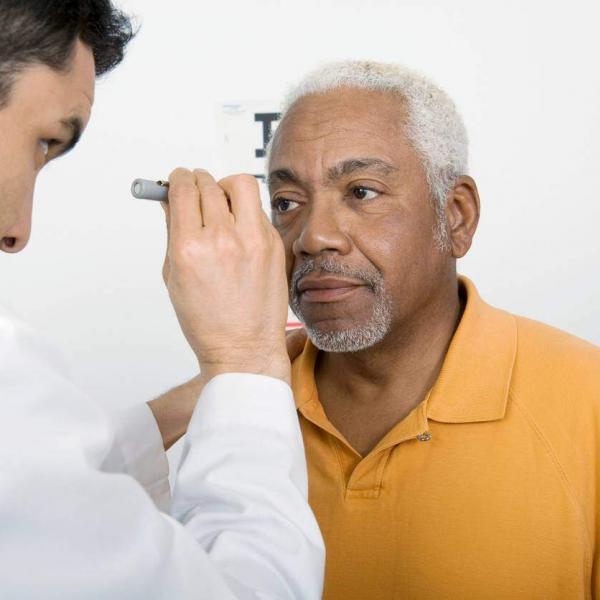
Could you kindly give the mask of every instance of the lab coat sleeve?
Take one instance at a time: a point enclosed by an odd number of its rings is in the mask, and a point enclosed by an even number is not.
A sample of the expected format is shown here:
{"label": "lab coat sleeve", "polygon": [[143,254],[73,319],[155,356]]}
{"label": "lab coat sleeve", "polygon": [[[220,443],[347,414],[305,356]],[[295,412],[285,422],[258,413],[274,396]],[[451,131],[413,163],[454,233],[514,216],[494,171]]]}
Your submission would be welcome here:
{"label": "lab coat sleeve", "polygon": [[173,517],[159,512],[143,487],[129,475],[104,470],[118,434],[106,414],[73,387],[52,365],[52,357],[26,329],[0,314],[0,550],[0,586],[3,598],[24,600],[36,598],[69,600],[202,599],[206,600],[293,598],[316,600],[321,594],[324,552],[318,528],[306,501],[306,466],[290,388],[278,380],[256,375],[231,374],[217,377],[205,386],[192,419],[173,497]]}
{"label": "lab coat sleeve", "polygon": [[109,412],[114,431],[113,445],[100,467],[103,471],[115,473],[125,473],[135,478],[144,488],[159,510],[169,513],[171,497],[169,481],[169,464],[157,422],[150,408],[146,403],[132,406]]}

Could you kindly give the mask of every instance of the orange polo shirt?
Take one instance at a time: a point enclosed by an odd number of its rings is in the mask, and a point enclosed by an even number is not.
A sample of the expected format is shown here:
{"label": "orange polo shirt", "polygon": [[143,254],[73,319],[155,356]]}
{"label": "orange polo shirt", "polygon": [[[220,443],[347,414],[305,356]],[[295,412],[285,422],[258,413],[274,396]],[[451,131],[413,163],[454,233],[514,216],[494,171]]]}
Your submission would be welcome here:
{"label": "orange polo shirt", "polygon": [[293,386],[303,432],[309,468],[309,498],[328,548],[324,600],[387,600],[391,599],[440,600],[560,600],[600,598],[600,566],[597,547],[598,537],[600,410],[600,349],[555,329],[485,305],[470,281],[460,278],[467,295],[466,311],[454,336],[440,374],[427,398],[395,426],[365,458],[356,453],[329,421],[320,403],[313,373],[317,350],[309,343],[293,366]]}

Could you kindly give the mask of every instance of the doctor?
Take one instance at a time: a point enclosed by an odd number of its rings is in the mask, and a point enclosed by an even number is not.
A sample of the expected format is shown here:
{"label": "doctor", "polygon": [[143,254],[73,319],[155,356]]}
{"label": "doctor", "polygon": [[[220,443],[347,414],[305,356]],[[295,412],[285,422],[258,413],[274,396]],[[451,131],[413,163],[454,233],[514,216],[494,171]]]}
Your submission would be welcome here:
{"label": "doctor", "polygon": [[[282,243],[262,212],[255,180],[240,175],[216,183],[206,171],[177,169],[172,173],[167,218],[169,233],[165,280],[182,329],[197,356],[202,373],[201,379],[154,402],[153,413],[145,406],[122,415],[116,423],[76,389],[65,376],[53,353],[29,329],[0,307],[0,596],[7,599],[151,599],[320,598],[324,555],[321,536],[307,502],[307,477],[302,442],[289,383],[290,367],[284,334],[287,294]],[[109,71],[122,60],[124,48],[132,36],[129,20],[106,0],[0,0],[0,250],[11,254],[23,250],[29,238],[34,184],[40,169],[75,146],[91,115],[95,77]],[[169,515],[158,510],[153,498],[165,509],[166,475],[160,428],[167,446],[182,433],[196,399],[202,389],[191,422]]]}

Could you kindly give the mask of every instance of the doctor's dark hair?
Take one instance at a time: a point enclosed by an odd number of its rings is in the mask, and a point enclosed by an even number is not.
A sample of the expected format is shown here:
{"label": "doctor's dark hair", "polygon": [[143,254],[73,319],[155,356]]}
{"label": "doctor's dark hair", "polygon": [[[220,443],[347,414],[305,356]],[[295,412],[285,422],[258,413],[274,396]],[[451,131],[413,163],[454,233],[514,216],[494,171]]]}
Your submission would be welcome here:
{"label": "doctor's dark hair", "polygon": [[28,66],[34,64],[45,65],[57,71],[63,71],[68,68],[75,43],[79,39],[92,50],[95,60],[96,75],[101,76],[115,68],[123,59],[126,46],[135,35],[130,18],[114,6],[110,0],[0,0],[0,109],[8,104],[12,87],[18,74]]}

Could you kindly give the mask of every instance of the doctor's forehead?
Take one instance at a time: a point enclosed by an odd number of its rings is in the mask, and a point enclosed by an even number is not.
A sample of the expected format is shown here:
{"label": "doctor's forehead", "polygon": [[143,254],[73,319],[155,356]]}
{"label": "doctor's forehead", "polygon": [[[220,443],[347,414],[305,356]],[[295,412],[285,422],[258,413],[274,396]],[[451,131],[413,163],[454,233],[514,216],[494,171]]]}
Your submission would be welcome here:
{"label": "doctor's forehead", "polygon": [[89,118],[94,103],[96,78],[95,71],[95,62],[91,49],[80,41],[77,41],[72,59],[67,70],[59,75],[54,88],[57,94],[57,99],[61,102],[63,110],[67,113],[64,119],[78,119],[85,126]]}
{"label": "doctor's forehead", "polygon": [[11,96],[11,106],[33,117],[41,117],[53,120],[58,124],[63,121],[68,121],[76,119],[85,125],[89,119],[94,100],[95,86],[95,78],[94,61],[91,51],[81,43],[74,53],[73,61],[63,72],[41,64],[33,64],[25,68],[15,81]]}

